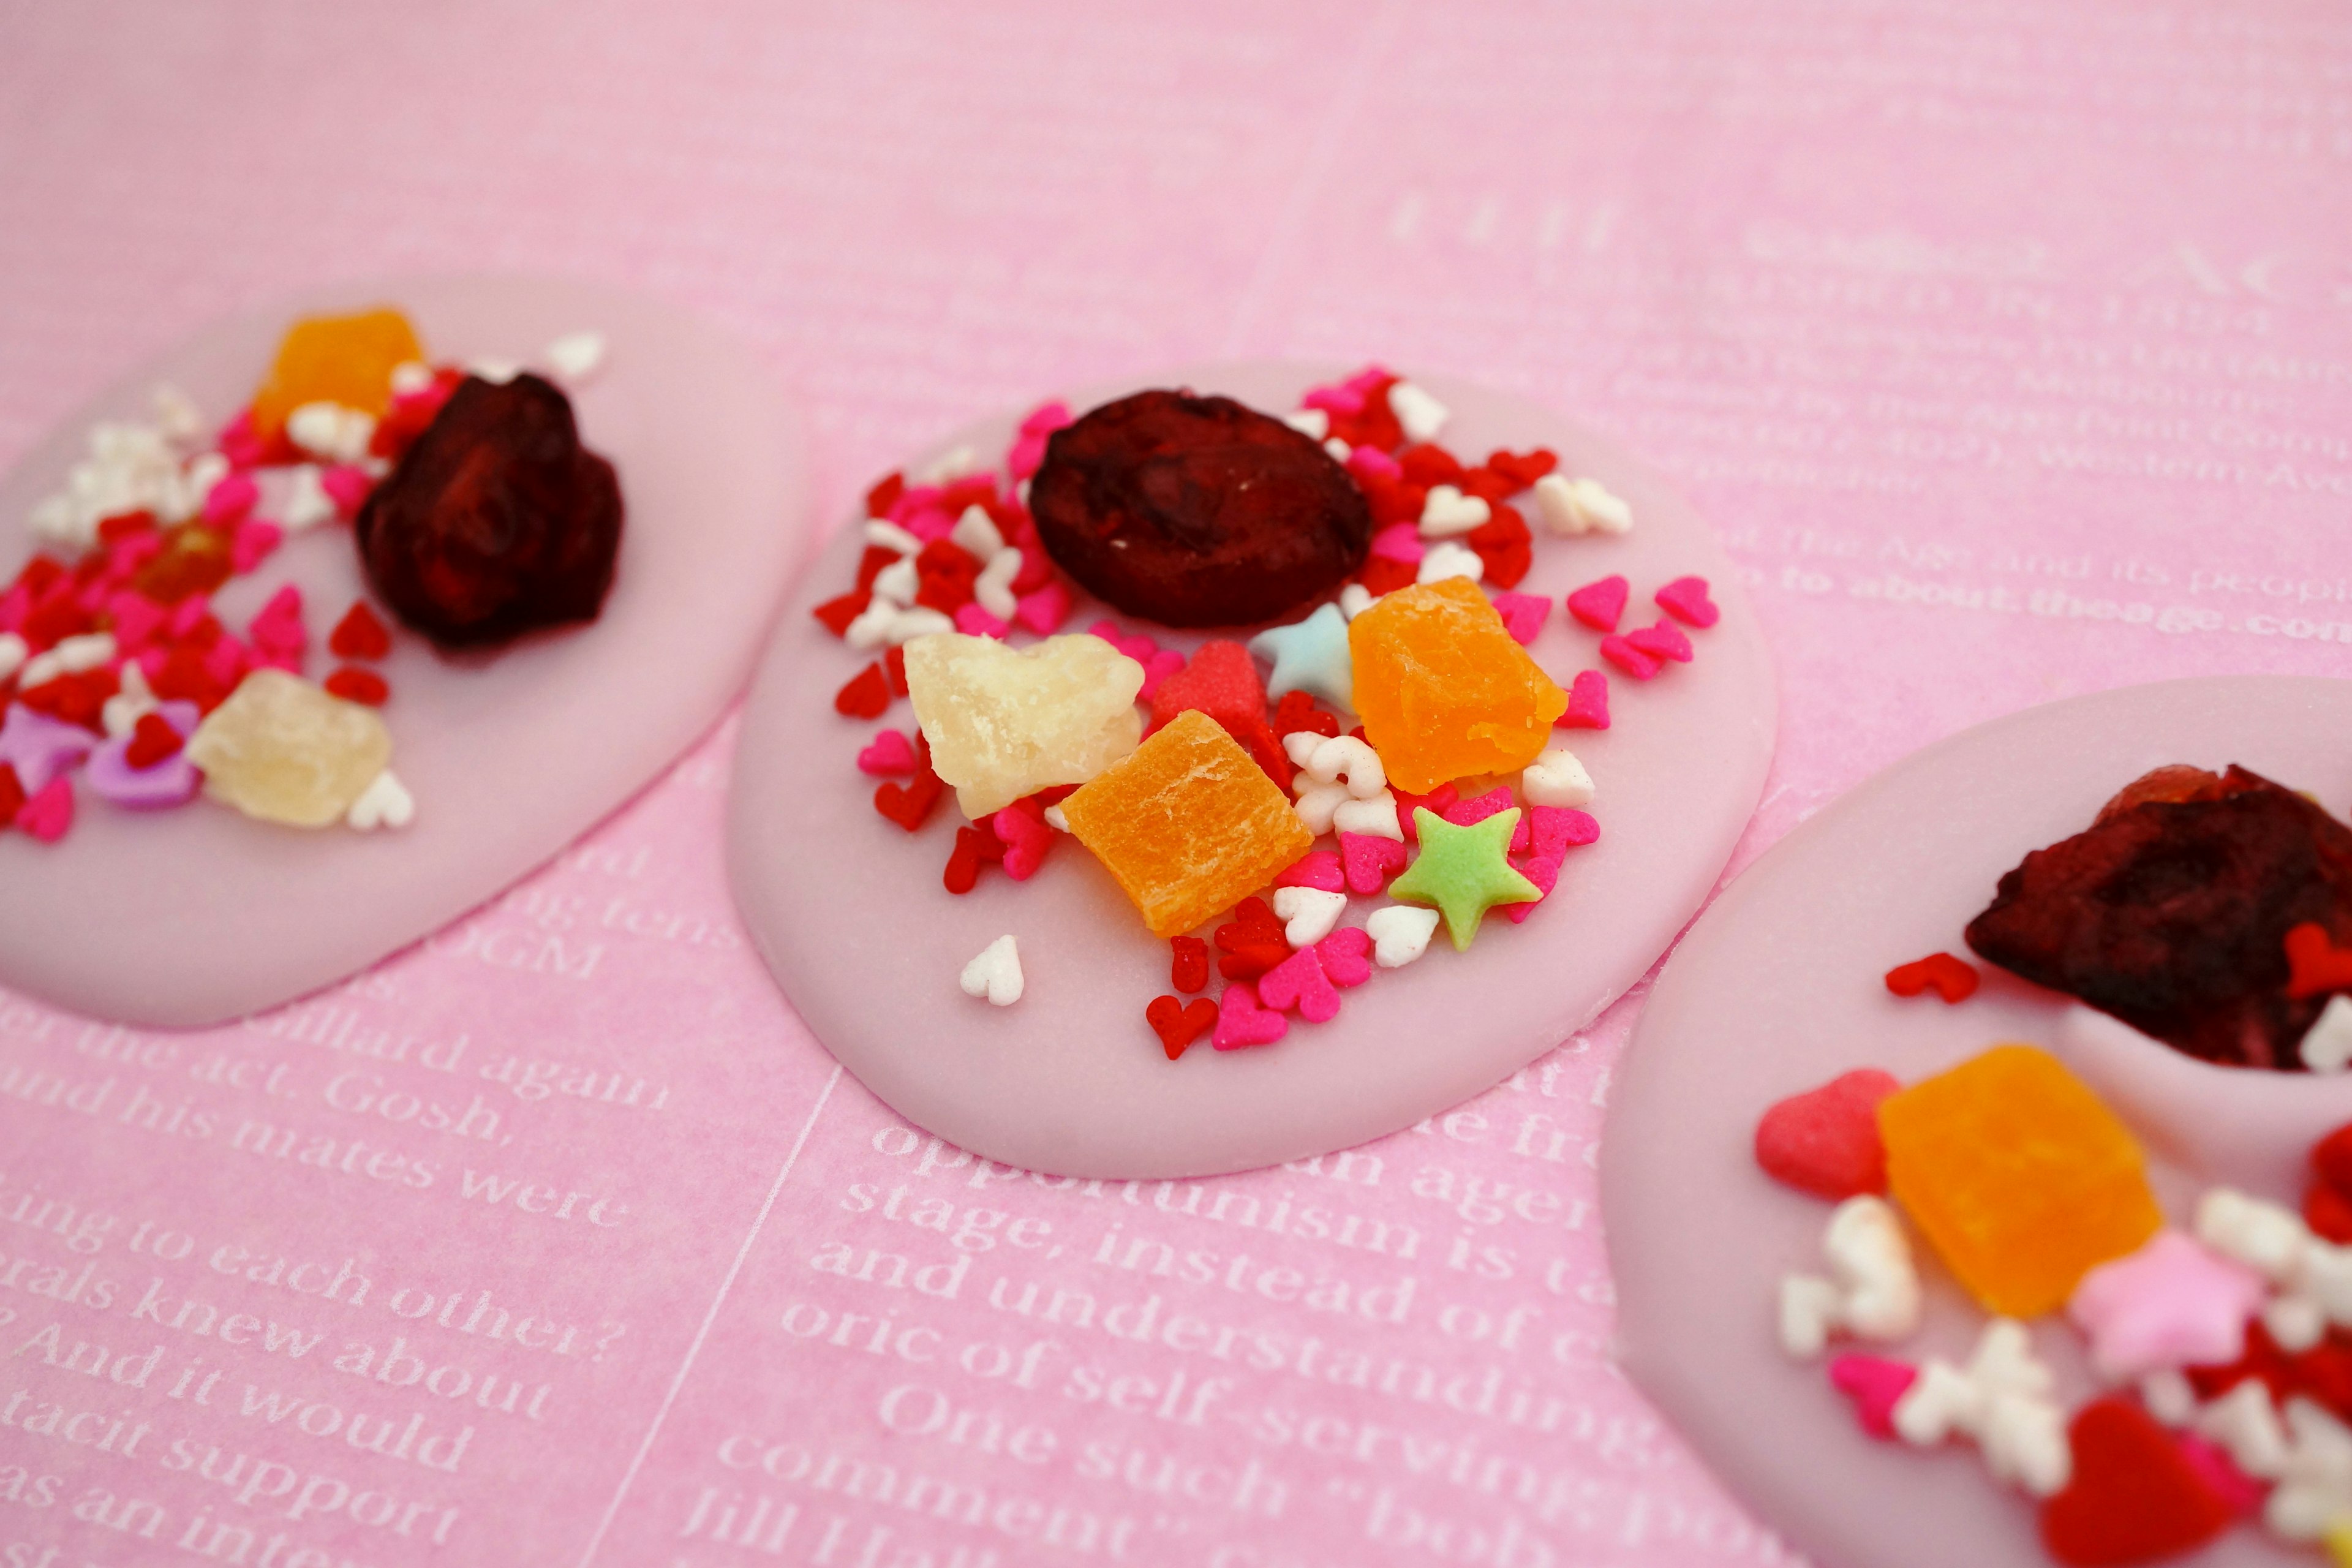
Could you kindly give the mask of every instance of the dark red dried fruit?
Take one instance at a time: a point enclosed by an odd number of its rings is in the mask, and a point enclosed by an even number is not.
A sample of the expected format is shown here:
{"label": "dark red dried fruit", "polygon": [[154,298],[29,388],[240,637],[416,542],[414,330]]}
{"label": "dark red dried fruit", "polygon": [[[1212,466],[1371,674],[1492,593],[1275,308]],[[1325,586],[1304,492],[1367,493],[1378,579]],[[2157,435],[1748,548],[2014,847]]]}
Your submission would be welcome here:
{"label": "dark red dried fruit", "polygon": [[1363,563],[1372,521],[1361,491],[1318,443],[1282,422],[1224,397],[1150,390],[1102,406],[1052,435],[1028,500],[1044,550],[1081,585],[1119,609],[1171,626],[1252,625],[1290,611],[1335,587]]}
{"label": "dark red dried fruit", "polygon": [[2125,789],[2085,832],[2031,854],[2000,879],[1994,900],[1967,929],[1968,944],[1984,959],[2037,984],[2071,994],[2192,1056],[2219,1063],[2300,1070],[2299,1044],[2326,999],[2290,997],[2284,933],[2306,921],[2323,927],[2339,947],[2352,942],[2352,831],[2304,797],[2234,765],[2220,777],[2185,769],[2160,769]]}
{"label": "dark red dried fruit", "polygon": [[528,373],[499,385],[469,376],[366,500],[355,521],[355,538],[371,584],[397,617],[446,648],[499,646],[533,630],[594,619],[611,585],[625,512],[612,465],[581,445],[571,405],[560,389]]}

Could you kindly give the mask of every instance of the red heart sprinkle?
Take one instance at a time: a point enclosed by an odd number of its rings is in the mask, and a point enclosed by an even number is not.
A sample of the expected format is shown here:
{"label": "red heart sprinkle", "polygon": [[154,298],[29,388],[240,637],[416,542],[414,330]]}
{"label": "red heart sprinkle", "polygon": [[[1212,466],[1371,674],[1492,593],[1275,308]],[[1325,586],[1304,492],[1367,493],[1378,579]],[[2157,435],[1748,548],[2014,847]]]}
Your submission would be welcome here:
{"label": "red heart sprinkle", "polygon": [[905,785],[890,781],[878,786],[873,798],[876,810],[910,833],[919,828],[942,795],[945,785],[920,761],[914,779]]}
{"label": "red heart sprinkle", "polygon": [[1334,738],[1340,733],[1340,726],[1336,717],[1319,710],[1309,694],[1302,690],[1294,689],[1284,694],[1276,706],[1274,729],[1277,738],[1303,731]]}
{"label": "red heart sprinkle", "polygon": [[331,631],[328,646],[336,658],[346,659],[373,660],[382,658],[390,649],[389,631],[364,601],[355,601]]}
{"label": "red heart sprinkle", "polygon": [[1177,990],[1188,994],[1199,993],[1205,985],[1208,978],[1207,943],[1199,937],[1180,936],[1172,939],[1171,984]]}
{"label": "red heart sprinkle", "polygon": [[1528,489],[1556,468],[1558,458],[1549,449],[1537,447],[1524,454],[1515,455],[1505,449],[1498,449],[1489,454],[1484,466],[1509,482],[1517,489]]}
{"label": "red heart sprinkle", "polygon": [[1264,900],[1254,897],[1243,900],[1234,908],[1234,920],[1215,929],[1213,941],[1223,956],[1218,962],[1219,972],[1229,981],[1253,980],[1291,955],[1283,924]]}
{"label": "red heart sprinkle", "polygon": [[950,893],[960,895],[969,892],[976,883],[982,864],[1003,861],[1006,847],[997,837],[988,820],[957,827],[955,840],[941,879]]}
{"label": "red heart sprinkle", "polygon": [[903,647],[894,646],[887,651],[884,662],[891,691],[898,696],[908,696],[909,692],[905,668]]}
{"label": "red heart sprinkle", "polygon": [[373,671],[352,666],[343,666],[331,673],[322,683],[323,689],[341,700],[368,706],[381,706],[388,700],[389,687],[383,678]]}
{"label": "red heart sprinkle", "polygon": [[1566,607],[1576,619],[1593,629],[1606,633],[1614,632],[1619,624],[1630,593],[1630,584],[1622,575],[1612,574],[1579,588],[1566,596]]}
{"label": "red heart sprinkle", "polygon": [[1757,1124],[1754,1145],[1757,1163],[1769,1176],[1793,1187],[1835,1202],[1864,1194],[1882,1194],[1886,1190],[1885,1154],[1875,1114],[1879,1103],[1900,1089],[1899,1081],[1881,1069],[1863,1068],[1844,1074],[1816,1089],[1782,1100],[1769,1108]]}
{"label": "red heart sprinkle", "polygon": [[1186,1004],[1175,996],[1163,994],[1153,999],[1145,1008],[1146,1020],[1160,1038],[1167,1059],[1177,1060],[1192,1041],[1217,1023],[1220,1013],[1216,1003],[1203,996]]}
{"label": "red heart sprinkle", "polygon": [[902,472],[893,471],[870,488],[866,496],[866,510],[869,517],[887,519],[907,488]]}
{"label": "red heart sprinkle", "polygon": [[891,692],[883,667],[878,663],[871,663],[837,691],[834,705],[837,712],[853,718],[868,719],[879,717],[890,705]]}
{"label": "red heart sprinkle", "polygon": [[184,742],[177,730],[159,713],[151,711],[140,717],[125,749],[124,759],[130,768],[140,771],[152,767],[175,754],[182,749]]}
{"label": "red heart sprinkle", "polygon": [[2352,949],[2335,947],[2326,928],[2316,922],[2305,922],[2291,928],[2284,936],[2284,951],[2290,968],[2289,998],[2302,999],[2352,986]]}
{"label": "red heart sprinkle", "polygon": [[1884,978],[1887,990],[1899,996],[1913,997],[1932,986],[1948,1005],[1962,1002],[1974,994],[1979,984],[1979,975],[1973,966],[1949,953],[1940,952],[1887,971]]}
{"label": "red heart sprinkle", "polygon": [[0,762],[0,830],[12,825],[27,798],[13,764]]}
{"label": "red heart sprinkle", "polygon": [[1359,580],[1370,594],[1376,598],[1414,584],[1419,571],[1415,563],[1379,555],[1371,555],[1359,575]]}
{"label": "red heart sprinkle", "polygon": [[1696,576],[1685,576],[1675,580],[1658,590],[1654,596],[1655,602],[1674,616],[1695,627],[1704,629],[1714,626],[1720,619],[1720,611],[1711,599],[1706,579]]}
{"label": "red heart sprinkle", "polygon": [[2067,1487],[2044,1503],[2040,1521],[2043,1542],[2053,1557],[2073,1568],[2093,1568],[2140,1563],[2189,1551],[2216,1537],[2232,1522],[2232,1511],[2181,1453],[2171,1434],[2137,1405],[2110,1396],[2086,1405],[2068,1427],[2074,1468]]}
{"label": "red heart sprinkle", "polygon": [[858,590],[827,601],[816,606],[811,613],[836,637],[845,637],[849,626],[867,608],[871,596],[869,590]]}

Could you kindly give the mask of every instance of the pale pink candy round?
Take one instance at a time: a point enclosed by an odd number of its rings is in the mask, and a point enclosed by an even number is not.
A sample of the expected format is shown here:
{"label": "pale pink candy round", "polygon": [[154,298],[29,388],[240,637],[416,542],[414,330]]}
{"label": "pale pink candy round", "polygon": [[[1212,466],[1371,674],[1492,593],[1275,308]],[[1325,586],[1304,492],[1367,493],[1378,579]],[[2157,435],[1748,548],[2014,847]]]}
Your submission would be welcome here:
{"label": "pale pink candy round", "polygon": [[[1543,444],[1632,501],[1632,533],[1562,540],[1539,532],[1525,592],[1559,595],[1607,572],[1624,572],[1646,593],[1686,574],[1707,576],[1725,612],[1721,625],[1694,637],[1697,659],[1620,697],[1613,729],[1557,732],[1593,773],[1601,841],[1570,854],[1556,892],[1523,927],[1493,920],[1466,955],[1441,942],[1409,969],[1375,971],[1328,1024],[1290,1022],[1278,1043],[1219,1053],[1204,1039],[1171,1064],[1143,1016],[1151,998],[1170,992],[1171,946],[1153,939],[1100,865],[1077,845],[1062,846],[1034,878],[1016,885],[991,867],[969,896],[949,897],[940,883],[957,817],[950,799],[911,837],[872,809],[873,781],[854,766],[868,729],[833,711],[833,693],[870,657],[845,648],[807,615],[852,582],[863,537],[845,527],[794,597],[748,702],[732,795],[730,856],[737,896],[757,944],[811,1029],[872,1089],[914,1123],[988,1158],[1061,1173],[1131,1179],[1198,1175],[1309,1156],[1394,1131],[1487,1088],[1572,1034],[1647,970],[1713,886],[1759,795],[1774,738],[1774,689],[1761,630],[1713,532],[1655,474],[1604,441],[1528,402],[1443,379],[1416,378],[1455,411],[1440,439],[1467,460]],[[1147,385],[1187,384],[1283,412],[1330,369],[1262,363],[1204,367],[1071,398],[1082,409]],[[973,1005],[956,985],[962,962],[1006,931],[1017,934],[1028,988],[1017,1006]],[[1597,662],[1597,637],[1557,616],[1528,648],[1561,681]],[[957,432],[936,449],[969,443],[991,461],[1004,452],[1016,423],[1003,416]],[[1189,650],[1205,637],[1122,619],[1128,629]],[[1275,1028],[1253,1012],[1219,1028],[1231,1041]],[[1342,921],[1356,927],[1385,900],[1358,898]],[[1104,613],[1091,603],[1077,606],[1077,627]]]}
{"label": "pale pink candy round", "polygon": [[[444,659],[405,632],[379,668],[392,688],[393,770],[415,799],[415,820],[404,829],[308,831],[265,824],[203,801],[178,811],[141,814],[84,801],[71,832],[53,848],[0,834],[0,984],[94,1016],[145,1025],[205,1026],[281,1003],[352,973],[428,933],[523,875],[645,785],[717,720],[750,669],[802,539],[803,463],[793,416],[772,379],[741,346],[693,317],[645,297],[578,283],[515,276],[394,279],[319,290],[211,327],[131,374],[65,420],[0,482],[0,581],[14,574],[30,544],[22,521],[83,453],[93,420],[150,416],[150,389],[165,381],[190,394],[210,422],[226,423],[254,392],[285,329],[298,315],[390,302],[406,310],[436,359],[505,358],[530,365],[556,336],[592,328],[609,340],[605,370],[572,394],[584,441],[614,463],[628,512],[614,587],[596,624],[530,639],[492,658]],[[244,626],[288,582],[302,591],[314,679],[331,668],[325,637],[362,587],[348,526],[334,522],[284,541],[260,572],[222,588],[214,606],[229,626]]]}
{"label": "pale pink candy round", "polygon": [[[2206,1184],[2229,1183],[2292,1206],[2301,1200],[2299,1167],[2313,1137],[2352,1119],[2352,1075],[2321,1078],[2221,1068],[2193,1060],[2059,997],[1979,963],[1984,984],[1963,1005],[1889,994],[1884,972],[1938,950],[1969,957],[1961,931],[2024,853],[2083,830],[2116,789],[2158,764],[2240,763],[2343,814],[2352,800],[2352,681],[2238,676],[2135,687],[2041,707],[1969,730],[1895,765],[1809,820],[1746,871],[1691,929],[1652,992],[1615,1079],[1602,1151],[1601,1190],[1618,1300],[1620,1360],[1728,1486],[1803,1552],[1834,1568],[1964,1568],[2046,1563],[2030,1501],[1990,1482],[1972,1451],[1925,1452],[1865,1437],[1821,1363],[1790,1362],[1775,1343],[1773,1300],[1785,1270],[1817,1270],[1829,1205],[1768,1179],[1751,1158],[1756,1121],[1773,1102],[1859,1066],[1879,1065],[1913,1082],[2003,1040],[2036,1042],[2064,1056],[2142,1135],[2159,1196],[2178,1225]],[[1930,1261],[1925,1330],[1903,1345],[1858,1347],[1904,1360],[1964,1360],[1984,1317]],[[2058,1371],[2064,1403],[2078,1405],[2095,1390],[2074,1331],[2054,1317],[2033,1326],[2035,1347]],[[2309,1564],[2312,1558],[2241,1526],[2195,1559],[2201,1565]]]}

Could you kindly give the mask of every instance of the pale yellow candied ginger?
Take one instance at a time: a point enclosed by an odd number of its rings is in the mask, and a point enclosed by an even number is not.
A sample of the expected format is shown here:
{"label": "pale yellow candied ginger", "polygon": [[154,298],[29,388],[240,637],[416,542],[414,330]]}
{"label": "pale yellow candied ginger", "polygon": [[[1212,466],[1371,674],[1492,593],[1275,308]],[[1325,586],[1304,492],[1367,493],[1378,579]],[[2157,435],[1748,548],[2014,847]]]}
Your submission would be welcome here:
{"label": "pale yellow candied ginger", "polygon": [[944,632],[914,638],[904,646],[905,670],[910,698],[938,777],[957,789],[959,805],[975,822],[1043,788],[1085,783],[1136,749],[1143,725],[1134,703],[1145,676],[1141,666],[1098,637],[1086,634],[1058,636],[1017,651],[990,637]]}
{"label": "pale yellow candied ginger", "polygon": [[1134,751],[1061,804],[1072,834],[1101,860],[1142,914],[1153,935],[1164,939],[1190,931],[1265,886],[1306,854],[1314,840],[1282,791],[1220,724],[1198,710],[1186,710]]}
{"label": "pale yellow candied ginger", "polygon": [[1507,773],[1524,767],[1542,752],[1569,699],[1509,634],[1496,611],[1475,584],[1455,578],[1399,589],[1378,599],[1349,625],[1355,708],[1391,783],[1411,793],[1424,794],[1466,775]]}
{"label": "pale yellow candied ginger", "polygon": [[233,693],[205,718],[186,742],[186,756],[204,772],[205,794],[257,819],[307,827],[334,825],[387,766],[394,748],[388,729],[372,708],[337,699],[313,684],[276,668],[262,668],[248,673]]}

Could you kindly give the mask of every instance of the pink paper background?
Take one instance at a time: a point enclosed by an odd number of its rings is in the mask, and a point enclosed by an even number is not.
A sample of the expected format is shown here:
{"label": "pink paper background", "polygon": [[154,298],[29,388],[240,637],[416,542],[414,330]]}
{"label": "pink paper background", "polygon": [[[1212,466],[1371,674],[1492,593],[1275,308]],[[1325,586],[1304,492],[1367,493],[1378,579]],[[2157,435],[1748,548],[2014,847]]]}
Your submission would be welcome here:
{"label": "pink paper background", "polygon": [[[218,312],[333,276],[499,265],[571,271],[663,291],[740,330],[808,406],[824,518],[929,435],[1057,388],[1204,356],[1370,356],[1478,377],[1549,400],[1643,450],[1717,520],[1757,594],[1784,673],[1783,747],[1745,857],[1879,765],[1971,721],[2058,695],[2179,673],[2345,670],[2352,610],[2343,545],[2352,490],[2352,22],[2326,5],[1645,4],[774,7],[11,5],[0,22],[0,458],[116,373]],[[856,1568],[1111,1562],[1272,1568],[1365,1563],[1602,1565],[1788,1561],[1612,1372],[1591,1159],[1631,1002],[1506,1087],[1352,1157],[1178,1188],[1069,1188],[969,1163],[903,1130],[804,1037],[744,947],[718,866],[726,730],[552,868],[335,994],[206,1036],[134,1036],[0,1002],[0,1563],[238,1561],[280,1564],[803,1563]],[[581,1194],[570,1220],[465,1197],[467,1170]],[[507,1059],[598,1076],[529,1100],[481,1070]],[[1274,1267],[1349,1300],[1328,1312],[1258,1294]],[[433,1168],[424,1189],[354,1174],[377,1150]],[[247,1124],[296,1133],[285,1160],[236,1146]],[[106,1417],[44,1435],[21,1424],[50,1405]],[[278,1285],[241,1276],[236,1250],[289,1261]]]}

